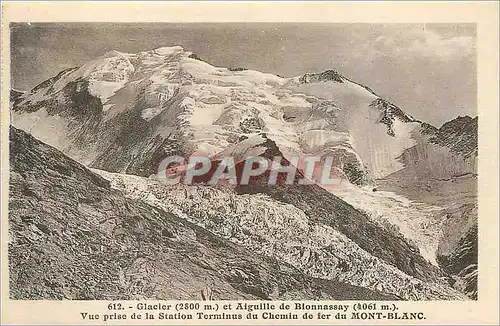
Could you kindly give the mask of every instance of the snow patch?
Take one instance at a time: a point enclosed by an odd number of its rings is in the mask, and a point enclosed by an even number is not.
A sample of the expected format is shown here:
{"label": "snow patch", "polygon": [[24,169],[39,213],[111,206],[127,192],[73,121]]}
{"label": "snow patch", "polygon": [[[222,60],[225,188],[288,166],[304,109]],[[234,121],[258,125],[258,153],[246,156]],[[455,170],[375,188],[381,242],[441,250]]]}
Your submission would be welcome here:
{"label": "snow patch", "polygon": [[48,114],[45,108],[44,108],[32,113],[19,113],[15,111],[11,112],[11,124],[15,127],[24,131],[32,135],[41,141],[62,150],[64,150],[69,144],[66,136],[68,132],[66,120],[60,116]]}
{"label": "snow patch", "polygon": [[386,228],[392,225],[396,226],[398,231],[408,239],[414,242],[420,250],[421,255],[434,265],[437,265],[436,256],[440,240],[443,235],[442,230],[442,226],[446,219],[443,208],[423,203],[414,202],[404,197],[388,191],[379,191],[373,192],[371,188],[360,188],[351,186],[346,189],[337,189],[333,188],[328,190],[357,209],[364,212],[375,221],[379,223]]}

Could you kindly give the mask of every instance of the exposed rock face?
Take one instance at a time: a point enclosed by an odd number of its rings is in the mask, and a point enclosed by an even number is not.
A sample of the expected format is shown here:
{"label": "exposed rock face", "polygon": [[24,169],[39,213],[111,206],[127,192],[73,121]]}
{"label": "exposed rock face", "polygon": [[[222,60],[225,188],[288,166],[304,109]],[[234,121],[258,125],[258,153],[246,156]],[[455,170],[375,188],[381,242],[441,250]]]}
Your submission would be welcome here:
{"label": "exposed rock face", "polygon": [[319,73],[309,74],[305,74],[298,79],[302,83],[321,82],[332,81],[340,83],[343,83],[346,79],[338,72],[334,70],[326,70],[326,71]]}
{"label": "exposed rock face", "polygon": [[22,91],[14,90],[16,89],[11,89],[10,94],[9,102],[13,105],[17,104],[19,99],[23,94],[23,92]]}
{"label": "exposed rock face", "polygon": [[423,138],[413,147],[406,149],[400,159],[404,164],[405,168],[382,179],[377,181],[381,189],[395,192],[410,199],[440,207],[442,219],[438,224],[442,234],[439,238],[439,247],[436,254],[439,264],[448,272],[458,279],[455,286],[462,289],[472,298],[477,299],[477,165],[478,146],[477,142],[478,118],[466,117],[457,118],[446,123],[439,129],[426,124],[422,125],[422,132]]}
{"label": "exposed rock face", "polygon": [[472,118],[468,116],[459,117],[446,123],[436,131],[430,141],[444,147],[448,147],[453,153],[463,156],[464,158],[477,157],[478,153],[478,117]]}
{"label": "exposed rock face", "polygon": [[[405,166],[405,170],[396,172],[399,174],[411,175],[418,178],[428,178],[447,179],[468,174],[477,174],[477,154],[478,148],[477,139],[478,131],[477,118],[465,117],[459,117],[444,124],[441,128],[437,129],[428,125],[423,126],[422,131],[423,136],[416,145],[405,150],[399,159]],[[390,174],[387,178],[391,178]]]}
{"label": "exposed rock face", "polygon": [[321,280],[306,276],[288,264],[258,255],[224,239],[171,213],[151,206],[139,200],[125,198],[119,191],[111,189],[109,182],[53,148],[12,127],[10,133],[10,154],[9,251],[10,295],[11,299],[99,299],[103,300],[124,299],[202,299],[202,290],[210,288],[214,299],[372,299],[397,299],[397,297],[335,281]]}
{"label": "exposed rock face", "polygon": [[[457,221],[452,221],[445,230],[449,233],[453,233],[454,237],[451,237],[451,240],[442,241],[442,247],[437,257],[440,264],[444,270],[455,278],[456,282],[453,286],[461,292],[466,294],[472,299],[477,300],[478,292],[477,278],[478,272],[478,237],[477,214],[477,206],[469,211],[471,215],[467,220],[463,217]],[[464,224],[455,229],[452,229],[453,226],[457,227],[457,224]],[[462,210],[462,214],[466,214],[466,210]]]}
{"label": "exposed rock face", "polygon": [[473,225],[465,234],[464,236],[460,238],[458,242],[451,252],[442,255],[438,257],[443,268],[451,274],[458,276],[458,282],[464,283],[462,285],[458,284],[457,286],[463,286],[463,291],[473,298],[477,300],[477,258],[478,252],[477,229],[477,225]]}
{"label": "exposed rock face", "polygon": [[385,124],[387,127],[387,133],[391,136],[395,137],[395,132],[394,128],[395,118],[404,123],[415,122],[416,120],[410,116],[406,114],[400,109],[393,104],[386,101],[382,99],[378,98],[373,101],[370,106],[375,108],[381,112],[381,116],[379,122]]}

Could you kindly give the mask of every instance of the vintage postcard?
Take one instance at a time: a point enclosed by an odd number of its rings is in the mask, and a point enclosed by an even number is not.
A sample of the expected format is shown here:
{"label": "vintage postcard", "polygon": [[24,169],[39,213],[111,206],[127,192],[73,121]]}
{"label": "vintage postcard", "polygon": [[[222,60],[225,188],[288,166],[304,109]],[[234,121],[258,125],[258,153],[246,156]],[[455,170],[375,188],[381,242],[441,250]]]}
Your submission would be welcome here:
{"label": "vintage postcard", "polygon": [[498,2],[441,3],[219,2],[16,3],[4,2],[2,10],[2,324],[316,324],[498,324]]}

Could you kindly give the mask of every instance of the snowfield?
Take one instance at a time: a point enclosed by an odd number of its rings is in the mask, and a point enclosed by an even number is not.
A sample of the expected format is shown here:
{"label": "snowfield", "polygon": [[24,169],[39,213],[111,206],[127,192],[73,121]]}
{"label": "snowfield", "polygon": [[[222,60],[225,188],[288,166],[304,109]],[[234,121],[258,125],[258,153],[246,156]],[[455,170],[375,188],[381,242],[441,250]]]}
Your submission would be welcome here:
{"label": "snowfield", "polygon": [[347,189],[331,188],[331,192],[357,209],[366,213],[374,220],[388,227],[394,226],[402,234],[416,244],[424,258],[425,258],[437,266],[436,255],[440,241],[443,235],[442,226],[446,219],[443,207],[426,204],[412,201],[404,197],[388,191],[381,191],[373,192],[372,188],[349,186]]}
{"label": "snowfield", "polygon": [[[383,177],[402,168],[397,159],[405,149],[414,145],[411,134],[420,124],[416,122],[402,122],[400,117],[386,114],[383,108],[370,105],[380,98],[366,88],[343,77],[333,81],[308,78],[286,78],[251,70],[236,71],[214,66],[193,57],[191,53],[177,46],[166,47],[134,54],[111,51],[103,56],[76,69],[69,69],[57,76],[53,80],[22,95],[18,107],[35,107],[40,110],[53,105],[54,98],[61,107],[69,100],[67,92],[77,82],[77,92],[88,90],[89,95],[100,99],[102,113],[89,123],[113,143],[116,133],[108,129],[120,128],[126,117],[135,117],[127,123],[145,127],[149,131],[144,136],[152,140],[158,137],[166,139],[174,135],[182,138],[185,151],[199,150],[212,154],[220,152],[241,138],[264,132],[277,143],[282,152],[302,154],[312,152],[347,151],[354,155],[358,166],[375,178]],[[87,157],[93,144],[72,146],[79,128],[77,123],[55,142],[45,138],[48,143],[64,151],[65,147],[71,147],[70,156],[77,158]],[[51,123],[50,119],[30,110],[18,110],[12,118],[13,125],[24,130],[30,129],[35,136],[42,137],[44,132],[33,126],[31,116],[37,116],[37,124]],[[61,121],[59,129],[72,122],[72,118],[66,117],[67,121]],[[89,153],[93,159],[107,153]]]}

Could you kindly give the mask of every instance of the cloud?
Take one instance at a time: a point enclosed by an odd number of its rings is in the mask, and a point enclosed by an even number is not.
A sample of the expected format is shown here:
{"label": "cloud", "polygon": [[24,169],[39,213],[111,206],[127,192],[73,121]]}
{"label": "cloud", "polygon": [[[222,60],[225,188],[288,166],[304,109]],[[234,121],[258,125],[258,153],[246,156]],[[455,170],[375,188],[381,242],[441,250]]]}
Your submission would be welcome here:
{"label": "cloud", "polygon": [[426,29],[424,26],[419,28],[415,28],[400,30],[394,30],[377,37],[374,43],[374,47],[379,54],[392,55],[411,56],[424,57],[429,59],[446,60],[463,59],[461,58],[473,56],[475,51],[475,37],[468,35],[458,35],[449,37],[445,37],[432,29]]}

